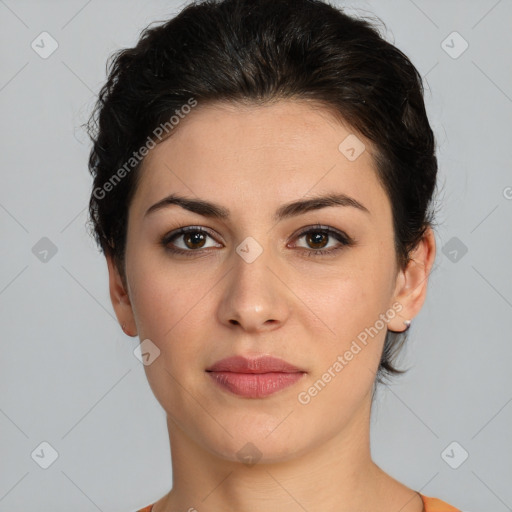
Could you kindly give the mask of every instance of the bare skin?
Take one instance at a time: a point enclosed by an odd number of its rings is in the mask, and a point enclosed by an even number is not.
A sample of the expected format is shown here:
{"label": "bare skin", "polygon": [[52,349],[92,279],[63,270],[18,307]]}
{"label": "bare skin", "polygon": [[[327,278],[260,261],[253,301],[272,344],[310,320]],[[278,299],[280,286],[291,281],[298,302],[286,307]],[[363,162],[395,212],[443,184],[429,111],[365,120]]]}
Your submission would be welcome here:
{"label": "bare skin", "polygon": [[[421,496],[385,473],[371,460],[369,427],[373,385],[387,331],[383,327],[333,376],[333,363],[350,348],[357,336],[385,314],[389,330],[404,331],[404,319],[414,319],[424,303],[429,275],[435,256],[435,237],[429,228],[405,269],[399,269],[394,248],[391,204],[377,177],[369,141],[360,136],[367,149],[352,162],[337,147],[352,131],[333,117],[329,111],[301,101],[286,100],[260,107],[224,104],[200,105],[179,124],[172,136],[155,147],[145,159],[141,181],[130,206],[126,254],[127,289],[109,257],[110,296],[118,319],[129,335],[151,340],[161,353],[145,370],[152,390],[166,412],[172,456],[173,489],[155,504],[154,512],[181,512],[195,508],[198,512],[327,511],[422,512]],[[265,354],[279,357],[306,371],[302,381],[264,398],[244,398],[219,388],[204,370],[216,361],[235,354],[250,356]],[[362,204],[368,211],[352,206],[327,206],[275,221],[273,215],[283,204],[328,194],[345,194]],[[172,205],[144,215],[150,207],[171,193],[215,203],[230,211],[229,218],[213,218]],[[165,249],[160,239],[186,225],[208,231],[202,239],[193,234],[179,235],[166,245],[188,252],[178,255]],[[258,243],[263,252],[249,264],[235,250],[249,236]],[[256,464],[244,464],[237,453],[250,441],[261,455]],[[345,246],[333,235],[319,236],[317,224],[342,232],[354,241]],[[316,395],[307,392],[331,367],[331,379]],[[315,250],[340,250],[314,255]],[[316,238],[303,232],[311,227]]]}

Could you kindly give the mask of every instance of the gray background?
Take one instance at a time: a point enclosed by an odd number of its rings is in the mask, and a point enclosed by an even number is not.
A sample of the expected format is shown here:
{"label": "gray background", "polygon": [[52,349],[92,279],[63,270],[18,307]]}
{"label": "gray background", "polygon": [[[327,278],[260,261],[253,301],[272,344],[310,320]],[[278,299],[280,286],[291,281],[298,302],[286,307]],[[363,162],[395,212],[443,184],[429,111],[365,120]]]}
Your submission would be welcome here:
{"label": "gray background", "polygon": [[[167,19],[184,3],[166,1],[0,1],[0,97],[2,134],[0,205],[1,246],[0,291],[1,344],[0,367],[0,511],[132,511],[161,497],[172,485],[165,415],[148,386],[141,362],[132,354],[139,339],[126,337],[117,324],[109,298],[106,263],[84,228],[91,182],[87,169],[89,142],[80,125],[86,121],[104,77],[106,59],[115,49],[136,44],[140,30],[152,21]],[[468,512],[512,511],[512,373],[510,369],[512,350],[512,126],[512,0],[452,1],[398,0],[351,3],[349,13],[376,14],[387,24],[386,37],[406,53],[426,79],[426,104],[437,137],[440,174],[438,253],[425,306],[411,327],[411,340],[402,362],[412,370],[392,385],[381,389],[374,406],[372,442],[375,461],[399,480],[427,495],[440,497]],[[30,45],[45,30],[59,43],[56,51],[44,60]],[[59,454],[48,470],[40,467],[51,450],[39,445],[46,440]],[[470,47],[459,56],[466,40]],[[461,465],[465,449],[470,455]]]}

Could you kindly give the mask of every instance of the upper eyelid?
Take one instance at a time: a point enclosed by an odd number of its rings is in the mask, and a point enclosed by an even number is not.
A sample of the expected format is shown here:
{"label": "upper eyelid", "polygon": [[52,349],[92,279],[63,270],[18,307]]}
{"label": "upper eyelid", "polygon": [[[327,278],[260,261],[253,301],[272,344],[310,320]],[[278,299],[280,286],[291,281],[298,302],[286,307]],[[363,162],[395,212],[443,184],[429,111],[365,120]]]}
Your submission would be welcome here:
{"label": "upper eyelid", "polygon": [[317,224],[315,225],[311,225],[304,228],[294,235],[294,238],[301,238],[305,235],[310,232],[318,231],[322,232],[326,232],[329,237],[337,238],[339,242],[345,245],[353,245],[356,243],[356,239],[355,239],[342,230],[333,227]]}
{"label": "upper eyelid", "polygon": [[170,243],[174,239],[178,238],[185,235],[190,232],[195,233],[193,232],[198,232],[205,233],[213,239],[218,243],[215,237],[211,233],[210,228],[206,228],[201,226],[195,226],[186,226],[173,230],[162,237],[162,238],[166,243]]}

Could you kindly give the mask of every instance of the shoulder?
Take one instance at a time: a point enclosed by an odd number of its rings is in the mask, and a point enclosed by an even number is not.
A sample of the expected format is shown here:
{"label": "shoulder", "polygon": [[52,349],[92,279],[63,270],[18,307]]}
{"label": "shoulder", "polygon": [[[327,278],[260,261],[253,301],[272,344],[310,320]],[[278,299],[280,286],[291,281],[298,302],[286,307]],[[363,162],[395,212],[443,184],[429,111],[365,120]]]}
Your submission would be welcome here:
{"label": "shoulder", "polygon": [[450,505],[439,499],[425,496],[420,494],[424,504],[425,512],[461,512],[460,510]]}
{"label": "shoulder", "polygon": [[150,505],[149,505],[135,512],[151,512],[151,511],[153,504],[152,504]]}

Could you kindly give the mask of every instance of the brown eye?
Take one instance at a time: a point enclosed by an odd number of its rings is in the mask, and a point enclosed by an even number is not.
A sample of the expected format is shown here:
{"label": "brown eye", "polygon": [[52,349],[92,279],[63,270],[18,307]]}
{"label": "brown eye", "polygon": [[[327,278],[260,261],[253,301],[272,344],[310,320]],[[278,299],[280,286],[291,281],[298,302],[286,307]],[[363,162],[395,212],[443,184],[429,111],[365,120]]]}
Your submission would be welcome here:
{"label": "brown eye", "polygon": [[[332,255],[344,248],[355,244],[354,240],[344,233],[333,228],[316,225],[302,231],[297,237],[297,239],[304,239],[305,245],[296,245],[295,247],[302,249],[306,256],[311,256]],[[329,246],[331,241],[335,243]]]}
{"label": "brown eye", "polygon": [[327,233],[318,231],[311,231],[306,234],[306,241],[312,248],[317,249],[323,249],[328,242],[329,236]]}
{"label": "brown eye", "polygon": [[183,235],[183,240],[186,246],[190,249],[194,249],[201,248],[204,244],[206,240],[206,235],[202,232],[197,232],[187,233]]}
{"label": "brown eye", "polygon": [[[161,239],[161,243],[164,248],[169,251],[181,254],[186,253],[200,252],[201,249],[215,247],[215,244],[206,245],[209,239],[215,241],[212,236],[205,230],[201,228],[192,226],[178,229],[166,235]],[[221,247],[221,245],[216,246]]]}

